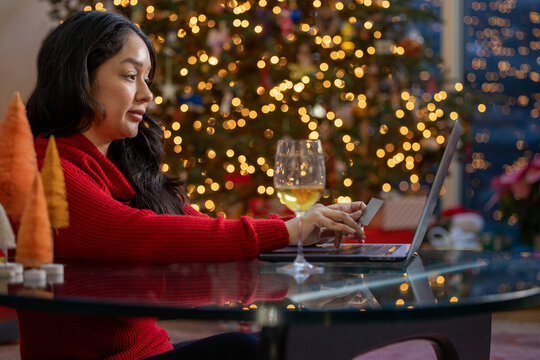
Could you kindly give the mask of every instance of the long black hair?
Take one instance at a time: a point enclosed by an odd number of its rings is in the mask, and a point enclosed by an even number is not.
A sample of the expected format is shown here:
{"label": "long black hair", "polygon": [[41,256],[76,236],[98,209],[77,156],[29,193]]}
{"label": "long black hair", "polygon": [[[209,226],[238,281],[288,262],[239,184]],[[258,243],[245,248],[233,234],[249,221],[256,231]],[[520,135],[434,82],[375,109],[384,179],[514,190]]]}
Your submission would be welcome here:
{"label": "long black hair", "polygon": [[[156,64],[156,54],[152,43],[138,27],[123,16],[109,12],[90,11],[76,14],[57,27],[44,41],[38,54],[37,67],[37,84],[27,103],[28,116],[34,136],[40,135],[61,137],[83,132],[90,128],[101,106],[91,95],[92,84],[95,78],[98,67],[122,50],[128,35],[135,33],[144,41],[150,54],[151,64],[149,79],[153,80]],[[160,166],[163,153],[163,132],[160,123],[145,114],[136,137],[113,141],[108,148],[107,157],[113,161],[135,189],[136,193],[130,204],[132,207],[151,210],[160,214],[184,214],[183,205],[188,198],[181,187],[182,183],[179,179],[168,176],[161,171]]]}

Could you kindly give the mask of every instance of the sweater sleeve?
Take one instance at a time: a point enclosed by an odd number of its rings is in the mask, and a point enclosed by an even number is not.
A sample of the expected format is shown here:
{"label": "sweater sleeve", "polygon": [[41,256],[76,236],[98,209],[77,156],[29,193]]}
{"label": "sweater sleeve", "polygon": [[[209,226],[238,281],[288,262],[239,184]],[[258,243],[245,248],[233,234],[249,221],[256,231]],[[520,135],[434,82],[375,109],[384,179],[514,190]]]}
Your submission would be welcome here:
{"label": "sweater sleeve", "polygon": [[149,210],[136,209],[116,200],[101,188],[86,174],[68,163],[63,163],[70,214],[70,227],[60,230],[55,240],[55,254],[76,258],[122,261],[136,261],[160,263],[181,262],[220,262],[253,259],[260,253],[286,246],[288,242],[288,234],[284,221],[278,218],[262,219],[254,219],[246,217],[236,220],[228,220],[222,217],[210,218],[197,212],[190,205],[186,210],[187,215],[158,215]]}

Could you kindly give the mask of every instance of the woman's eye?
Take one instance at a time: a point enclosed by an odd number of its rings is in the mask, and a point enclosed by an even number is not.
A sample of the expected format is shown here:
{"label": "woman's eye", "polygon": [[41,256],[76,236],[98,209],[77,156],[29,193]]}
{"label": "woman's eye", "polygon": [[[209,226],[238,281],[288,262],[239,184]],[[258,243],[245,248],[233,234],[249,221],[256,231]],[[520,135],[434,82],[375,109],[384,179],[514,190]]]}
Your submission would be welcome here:
{"label": "woman's eye", "polygon": [[124,76],[129,80],[135,81],[136,80],[136,76],[135,74],[131,75],[132,74]]}
{"label": "woman's eye", "polygon": [[150,86],[152,84],[152,80],[150,79],[146,79],[144,80],[147,86]]}

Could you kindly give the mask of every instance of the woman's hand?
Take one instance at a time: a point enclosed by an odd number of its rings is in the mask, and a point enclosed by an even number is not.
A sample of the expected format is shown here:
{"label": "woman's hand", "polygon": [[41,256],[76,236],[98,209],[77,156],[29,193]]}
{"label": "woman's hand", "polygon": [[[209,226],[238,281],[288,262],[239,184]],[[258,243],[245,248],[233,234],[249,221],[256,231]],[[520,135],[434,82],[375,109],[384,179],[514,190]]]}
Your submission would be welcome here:
{"label": "woman's hand", "polygon": [[[364,202],[351,202],[353,203],[335,204],[326,207],[320,204],[314,206],[303,215],[302,238],[303,245],[311,245],[328,241],[333,236],[335,246],[339,247],[344,234],[351,238],[355,238],[361,240],[365,239],[363,228],[357,222],[366,206]],[[296,245],[298,242],[298,217],[285,222],[289,233],[289,245]]]}

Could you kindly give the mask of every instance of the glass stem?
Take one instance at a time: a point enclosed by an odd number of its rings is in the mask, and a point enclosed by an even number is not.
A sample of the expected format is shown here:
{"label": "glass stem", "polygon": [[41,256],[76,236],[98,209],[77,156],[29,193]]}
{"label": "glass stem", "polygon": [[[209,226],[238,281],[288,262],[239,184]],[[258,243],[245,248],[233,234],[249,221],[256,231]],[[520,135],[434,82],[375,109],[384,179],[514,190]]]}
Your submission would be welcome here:
{"label": "glass stem", "polygon": [[298,227],[297,248],[297,256],[295,260],[296,263],[305,262],[305,259],[303,253],[303,243],[302,239],[303,223],[303,212],[298,212],[296,216],[297,216],[298,220]]}

